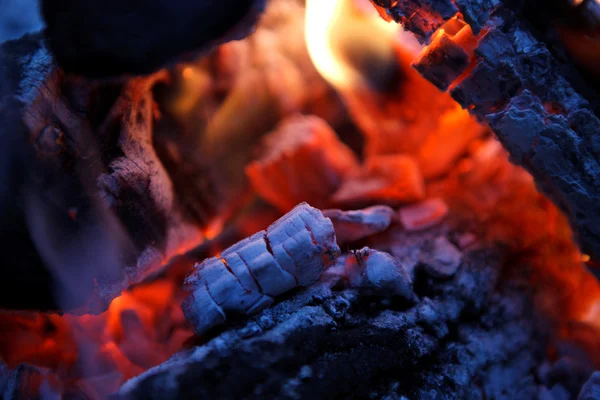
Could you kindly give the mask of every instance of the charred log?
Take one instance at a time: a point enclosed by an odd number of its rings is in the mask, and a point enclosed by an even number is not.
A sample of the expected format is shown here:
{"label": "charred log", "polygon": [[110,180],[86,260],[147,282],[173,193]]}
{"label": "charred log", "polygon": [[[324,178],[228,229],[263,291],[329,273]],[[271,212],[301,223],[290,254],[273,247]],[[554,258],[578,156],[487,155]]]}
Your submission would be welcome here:
{"label": "charred log", "polygon": [[170,1],[158,0],[150,1],[127,1],[113,0],[105,2],[70,0],[43,0],[42,13],[47,26],[45,34],[59,65],[67,72],[92,77],[105,77],[128,74],[148,74],[177,61],[190,60],[198,54],[226,41],[243,38],[250,32],[265,4],[265,0],[232,0],[225,2],[221,0],[192,2],[184,0]]}
{"label": "charred log", "polygon": [[[442,25],[455,35],[456,13],[460,14],[479,41],[474,52],[474,60],[471,64],[447,65],[461,54],[453,40],[440,41],[435,38],[427,52],[418,62],[417,69],[440,88],[449,87],[450,93],[461,105],[490,126],[510,153],[513,162],[526,168],[535,178],[538,187],[554,201],[569,217],[583,251],[590,253],[595,259],[600,257],[600,210],[596,205],[600,198],[597,179],[600,169],[598,162],[600,125],[597,93],[586,84],[582,74],[568,58],[561,43],[548,33],[536,28],[526,1],[497,0],[488,2],[474,0],[452,1],[448,0],[391,2],[376,0],[376,4],[384,9],[387,16],[401,22],[421,40],[427,42]],[[422,12],[413,14],[413,8],[418,8]],[[462,48],[468,50],[469,46],[462,42]]]}
{"label": "charred log", "polygon": [[[535,366],[544,359],[547,339],[532,310],[527,287],[501,277],[501,259],[495,251],[472,248],[464,252],[464,260],[453,276],[440,279],[427,273],[430,269],[418,268],[414,285],[416,302],[369,289],[342,289],[334,268],[326,273],[321,282],[294,294],[246,321],[230,321],[226,329],[204,343],[176,355],[169,361],[126,383],[118,394],[124,399],[193,397],[202,398],[312,398],[381,397],[422,399],[437,398],[535,398],[540,392],[563,388],[558,381],[543,381],[550,386],[539,386]],[[414,234],[418,247],[433,240],[436,233],[429,232]]]}
{"label": "charred log", "polygon": [[98,83],[66,76],[55,64],[44,42],[38,36],[27,36],[19,40],[5,43],[0,49],[0,62],[3,68],[0,84],[1,124],[4,143],[2,159],[3,187],[0,199],[0,251],[4,254],[1,283],[0,307],[20,309],[103,311],[111,300],[126,287],[152,273],[177,249],[202,241],[201,226],[184,218],[179,198],[174,193],[170,177],[158,157],[153,144],[153,125],[156,107],[151,90],[156,81],[166,78],[165,73],[118,83]]}

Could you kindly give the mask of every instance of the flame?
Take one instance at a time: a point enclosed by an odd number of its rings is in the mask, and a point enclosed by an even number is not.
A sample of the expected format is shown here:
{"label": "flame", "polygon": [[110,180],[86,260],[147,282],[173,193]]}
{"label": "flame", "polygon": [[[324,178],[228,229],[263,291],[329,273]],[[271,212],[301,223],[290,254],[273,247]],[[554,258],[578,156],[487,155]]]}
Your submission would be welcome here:
{"label": "flame", "polygon": [[357,63],[356,54],[365,61],[367,67],[378,68],[395,59],[392,43],[401,29],[399,25],[387,22],[380,18],[377,12],[368,1],[352,0],[306,0],[305,37],[309,54],[315,66],[321,75],[337,89],[342,89],[366,84],[365,77],[370,71],[364,71],[365,67],[357,64],[362,64],[360,59]]}

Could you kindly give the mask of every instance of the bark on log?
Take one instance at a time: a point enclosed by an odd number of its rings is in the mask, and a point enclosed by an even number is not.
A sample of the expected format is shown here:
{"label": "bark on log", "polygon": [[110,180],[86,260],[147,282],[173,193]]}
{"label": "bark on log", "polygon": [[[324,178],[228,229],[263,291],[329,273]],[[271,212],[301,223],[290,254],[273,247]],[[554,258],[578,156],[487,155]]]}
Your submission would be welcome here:
{"label": "bark on log", "polygon": [[226,41],[243,38],[249,33],[265,5],[265,0],[211,0],[207,1],[167,0],[143,0],[131,1],[111,0],[100,3],[93,0],[42,0],[42,13],[47,27],[45,32],[49,45],[59,64],[66,72],[91,77],[107,77],[128,74],[148,74],[177,61],[190,60],[198,54]]}
{"label": "bark on log", "polygon": [[[123,399],[172,399],[184,397],[253,399],[258,398],[372,398],[451,399],[499,398],[530,399],[562,382],[543,380],[539,386],[536,368],[546,357],[547,336],[532,310],[527,287],[502,278],[501,257],[489,249],[472,247],[464,253],[464,261],[452,277],[439,279],[427,274],[427,269],[418,268],[414,285],[417,300],[413,302],[368,289],[344,289],[331,269],[320,282],[294,294],[246,321],[231,321],[225,330],[203,339],[204,343],[176,355],[167,362],[126,383],[118,394]],[[440,234],[434,230],[412,234],[417,251]],[[576,381],[575,396],[586,376]]]}
{"label": "bark on log", "polygon": [[547,7],[520,0],[495,0],[491,1],[469,0],[418,0],[394,2],[383,0],[373,0],[387,16],[403,24],[423,42],[428,42],[437,30],[453,19],[458,12],[479,39],[472,64],[457,63],[457,48],[452,40],[432,42],[438,48],[428,48],[424,57],[419,60],[417,70],[441,88],[449,87],[450,93],[461,105],[490,126],[510,153],[513,162],[526,168],[534,177],[539,188],[555,202],[568,216],[583,251],[600,258],[600,188],[598,177],[600,173],[600,119],[600,100],[589,76],[578,70],[549,26],[550,17],[543,12]]}

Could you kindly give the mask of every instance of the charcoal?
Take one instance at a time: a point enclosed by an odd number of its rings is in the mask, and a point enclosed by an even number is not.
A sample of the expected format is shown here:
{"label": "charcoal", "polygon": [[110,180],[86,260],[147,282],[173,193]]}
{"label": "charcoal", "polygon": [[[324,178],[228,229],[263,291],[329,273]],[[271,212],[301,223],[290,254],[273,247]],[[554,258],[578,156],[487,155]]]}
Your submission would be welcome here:
{"label": "charcoal", "polygon": [[442,35],[437,44],[429,46],[414,64],[414,68],[425,78],[442,91],[446,91],[452,82],[454,82],[466,69],[470,63],[470,55],[459,45],[453,41],[446,35]]}
{"label": "charcoal", "polygon": [[[543,6],[537,8],[526,1],[484,0],[457,0],[455,3],[474,34],[483,34],[474,52],[475,64],[465,76],[448,85],[455,75],[452,57],[443,60],[449,70],[443,76],[439,77],[440,66],[435,63],[418,65],[420,72],[440,87],[449,87],[451,95],[465,108],[490,126],[510,153],[512,161],[528,170],[534,177],[539,188],[568,216],[582,250],[595,258],[600,258],[600,214],[597,205],[600,198],[597,179],[600,168],[598,161],[598,138],[600,134],[600,102],[592,84],[594,80],[584,73],[567,57],[564,45],[548,27],[547,18],[553,18]],[[380,1],[374,3],[387,9],[388,13],[403,13],[422,4],[420,0],[394,2],[393,6]],[[407,23],[406,28],[425,41],[433,34]],[[447,8],[445,2],[433,3],[433,15],[443,15]],[[447,43],[448,52],[453,51],[452,43]],[[434,16],[437,25],[443,26]]]}
{"label": "charcoal", "polygon": [[327,122],[315,116],[295,115],[283,120],[274,131],[266,136],[263,141],[261,156],[246,167],[246,173],[253,188],[257,193],[284,212],[288,211],[300,202],[305,201],[319,208],[327,207],[330,197],[342,183],[344,179],[358,167],[357,157],[337,136]]}
{"label": "charcoal", "polygon": [[174,252],[203,241],[201,230],[217,212],[206,192],[196,196],[197,203],[204,205],[206,218],[203,222],[188,218],[181,205],[180,196],[174,192],[170,174],[158,156],[153,141],[155,109],[153,87],[166,77],[165,73],[116,83],[100,83],[67,76],[58,68],[40,35],[28,35],[18,40],[6,42],[0,48],[0,62],[3,67],[0,77],[0,124],[5,144],[0,171],[4,185],[0,193],[0,249],[6,256],[2,270],[0,308],[92,312],[103,312],[112,299],[128,286],[157,271]]}
{"label": "charcoal", "polygon": [[389,16],[397,22],[401,23],[406,29],[414,33],[421,42],[427,41],[435,31],[443,25],[446,20],[454,16],[458,11],[453,1],[449,0],[422,0],[410,1],[404,0],[400,1],[380,0],[373,0],[373,3],[386,9]]}
{"label": "charcoal", "polygon": [[424,198],[424,180],[416,160],[406,154],[397,154],[395,155],[380,155],[367,157],[364,164],[351,173],[332,196],[332,201],[343,206],[358,207],[375,203],[393,205],[413,202]]}
{"label": "charcoal", "polygon": [[[488,247],[465,251],[463,265],[450,280],[419,278],[414,285],[415,301],[397,300],[389,301],[389,291],[373,291],[372,287],[343,285],[344,274],[324,275],[322,280],[283,299],[273,306],[243,320],[230,320],[221,332],[205,338],[194,347],[176,354],[168,361],[125,383],[117,395],[122,399],[198,397],[203,398],[356,398],[464,399],[491,398],[535,398],[542,391],[534,375],[535,367],[545,359],[547,342],[544,325],[534,321],[532,303],[521,285],[502,279],[499,253]],[[422,231],[411,233],[411,245],[423,251],[433,234]]]}
{"label": "charcoal", "polygon": [[123,75],[145,75],[178,61],[188,60],[226,41],[243,38],[249,33],[265,5],[265,0],[243,0],[189,2],[185,0],[167,1],[158,0],[146,1],[129,1],[109,0],[100,4],[93,0],[43,0],[40,5],[46,26],[45,33],[50,48],[60,66],[69,73],[95,77],[109,77]]}

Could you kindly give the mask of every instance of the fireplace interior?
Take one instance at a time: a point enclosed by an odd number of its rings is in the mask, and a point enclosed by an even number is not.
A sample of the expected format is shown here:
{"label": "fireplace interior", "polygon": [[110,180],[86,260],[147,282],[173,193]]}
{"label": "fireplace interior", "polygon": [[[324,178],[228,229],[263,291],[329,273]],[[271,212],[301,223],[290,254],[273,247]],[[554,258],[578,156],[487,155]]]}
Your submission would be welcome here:
{"label": "fireplace interior", "polygon": [[0,41],[21,28],[23,35],[0,43],[0,180],[0,391],[3,399],[259,399],[340,398],[405,399],[600,399],[600,267],[600,2],[596,0],[290,0],[97,2],[90,0],[7,1]]}

